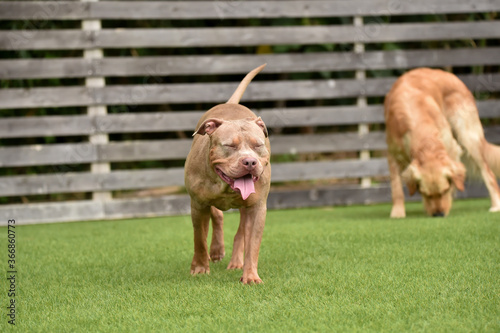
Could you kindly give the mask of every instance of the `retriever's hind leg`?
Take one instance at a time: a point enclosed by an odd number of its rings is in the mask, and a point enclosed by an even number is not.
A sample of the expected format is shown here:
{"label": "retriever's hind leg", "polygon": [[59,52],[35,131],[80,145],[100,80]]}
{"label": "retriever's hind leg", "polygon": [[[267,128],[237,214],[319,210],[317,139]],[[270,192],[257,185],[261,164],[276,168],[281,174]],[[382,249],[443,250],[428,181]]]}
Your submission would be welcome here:
{"label": "retriever's hind leg", "polygon": [[466,152],[465,158],[471,160],[478,168],[488,190],[491,200],[491,206],[490,211],[495,212],[500,211],[500,190],[495,175],[488,164],[486,155],[492,153],[488,148],[488,144],[485,139],[483,129],[478,116],[477,110],[474,106],[459,108],[447,116],[457,140]]}

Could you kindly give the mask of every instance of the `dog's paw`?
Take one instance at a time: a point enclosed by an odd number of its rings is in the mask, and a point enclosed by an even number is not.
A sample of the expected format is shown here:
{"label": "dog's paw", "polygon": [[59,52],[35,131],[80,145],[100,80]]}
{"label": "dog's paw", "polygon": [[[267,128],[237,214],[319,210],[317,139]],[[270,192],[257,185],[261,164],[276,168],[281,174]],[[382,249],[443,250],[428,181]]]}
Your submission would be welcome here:
{"label": "dog's paw", "polygon": [[227,269],[230,270],[237,269],[241,269],[243,268],[243,264],[242,262],[240,263],[231,261],[228,265]]}
{"label": "dog's paw", "polygon": [[201,266],[194,266],[196,267],[191,267],[191,275],[206,274],[210,274],[210,270],[209,267]]}
{"label": "dog's paw", "polygon": [[393,218],[405,218],[406,214],[405,213],[405,208],[403,207],[398,207],[394,206],[391,211],[390,217]]}
{"label": "dog's paw", "polygon": [[489,212],[500,212],[500,207],[491,207],[489,210]]}
{"label": "dog's paw", "polygon": [[223,254],[211,254],[210,256],[210,260],[215,263],[218,262],[219,262],[225,257],[225,253],[221,253]]}
{"label": "dog's paw", "polygon": [[263,283],[263,282],[257,274],[248,274],[247,276],[243,275],[240,279],[240,283],[241,282],[245,285],[258,284]]}
{"label": "dog's paw", "polygon": [[222,260],[225,256],[225,252],[223,248],[221,249],[211,249],[210,254],[210,260],[213,262],[218,262]]}

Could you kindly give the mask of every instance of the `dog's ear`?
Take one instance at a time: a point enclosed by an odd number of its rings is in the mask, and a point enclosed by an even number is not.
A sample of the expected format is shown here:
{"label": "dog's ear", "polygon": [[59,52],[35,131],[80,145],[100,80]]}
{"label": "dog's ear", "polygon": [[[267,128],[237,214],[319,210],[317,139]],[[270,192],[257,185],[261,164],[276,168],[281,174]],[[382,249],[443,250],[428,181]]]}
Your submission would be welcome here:
{"label": "dog's ear", "polygon": [[417,192],[420,180],[421,180],[421,175],[419,167],[417,163],[413,162],[403,171],[402,176],[403,180],[407,185],[409,192],[410,196],[412,196]]}
{"label": "dog's ear", "polygon": [[448,169],[445,171],[445,175],[449,180],[451,184],[452,182],[459,191],[464,191],[464,185],[466,174],[466,170],[464,166],[461,162],[452,162],[452,166]]}
{"label": "dog's ear", "polygon": [[260,127],[261,127],[264,133],[266,138],[268,137],[268,132],[267,128],[265,124],[261,118],[262,117],[258,117],[255,121],[256,124]]}
{"label": "dog's ear", "polygon": [[197,134],[204,135],[206,134],[211,135],[224,121],[220,119],[214,118],[210,118],[212,119],[208,119],[202,123],[200,127],[194,132],[193,137]]}

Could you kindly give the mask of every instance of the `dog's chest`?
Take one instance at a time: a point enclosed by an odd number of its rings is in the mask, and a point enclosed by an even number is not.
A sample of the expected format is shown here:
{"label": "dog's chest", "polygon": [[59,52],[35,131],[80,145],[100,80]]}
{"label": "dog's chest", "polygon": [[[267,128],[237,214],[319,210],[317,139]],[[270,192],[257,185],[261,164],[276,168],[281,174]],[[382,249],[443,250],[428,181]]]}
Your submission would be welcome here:
{"label": "dog's chest", "polygon": [[215,197],[210,200],[210,205],[215,207],[220,210],[225,211],[234,208],[239,208],[245,206],[245,202],[242,198],[241,195],[229,189],[229,192],[222,193]]}

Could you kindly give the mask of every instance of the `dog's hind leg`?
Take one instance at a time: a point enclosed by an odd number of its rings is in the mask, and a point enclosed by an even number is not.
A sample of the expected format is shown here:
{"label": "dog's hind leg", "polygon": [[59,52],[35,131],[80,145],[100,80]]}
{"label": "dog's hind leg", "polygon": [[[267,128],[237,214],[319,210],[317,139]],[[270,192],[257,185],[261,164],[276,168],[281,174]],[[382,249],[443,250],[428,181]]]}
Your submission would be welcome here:
{"label": "dog's hind leg", "polygon": [[214,262],[221,261],[225,256],[224,240],[223,225],[223,212],[216,208],[212,206],[211,208],[212,232],[212,237],[210,249],[210,260]]}
{"label": "dog's hind leg", "polygon": [[478,163],[483,178],[490,195],[491,201],[491,205],[490,212],[500,212],[500,189],[497,182],[495,175],[494,170],[498,172],[500,168],[500,147],[493,145],[489,143],[483,139],[481,145],[480,154],[480,158],[478,157],[475,158],[476,163]]}
{"label": "dog's hind leg", "polygon": [[403,218],[406,216],[405,209],[405,201],[403,189],[403,185],[401,180],[400,169],[396,161],[392,155],[389,152],[388,157],[388,161],[390,174],[391,190],[393,204],[390,216],[392,218]]}
{"label": "dog's hind leg", "polygon": [[476,165],[479,170],[487,188],[491,199],[491,212],[500,212],[500,190],[493,170],[500,170],[500,148],[490,144],[485,140],[484,133],[475,105],[469,104],[464,106],[458,107],[452,112],[448,112],[448,119],[458,142],[465,149],[466,153],[465,158],[471,160]]}

